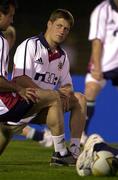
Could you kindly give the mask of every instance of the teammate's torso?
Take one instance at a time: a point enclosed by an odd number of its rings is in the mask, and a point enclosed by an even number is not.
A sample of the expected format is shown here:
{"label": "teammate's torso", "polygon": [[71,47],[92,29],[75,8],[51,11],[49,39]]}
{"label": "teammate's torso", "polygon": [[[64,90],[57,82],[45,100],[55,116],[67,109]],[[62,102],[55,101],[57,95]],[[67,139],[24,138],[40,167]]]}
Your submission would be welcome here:
{"label": "teammate's torso", "polygon": [[6,39],[3,37],[1,33],[0,34],[0,77],[1,75],[5,77],[7,72],[8,72],[8,62],[9,58],[8,60],[9,51],[9,47]]}
{"label": "teammate's torso", "polygon": [[[7,78],[8,69],[8,65],[9,61],[8,63],[9,57],[8,59],[9,51],[9,47],[7,41],[3,36],[1,32],[0,35],[0,76],[3,76],[5,79],[5,77]],[[16,95],[15,95],[11,93],[6,93],[0,92],[0,114],[4,114],[5,113],[14,106],[19,98],[18,95],[16,99]]]}
{"label": "teammate's torso", "polygon": [[89,36],[89,40],[92,40],[96,38],[100,39],[102,41],[103,45],[102,63],[102,70],[105,72],[115,68],[118,67],[118,9],[114,4],[112,0],[111,0],[109,4],[109,0],[107,1],[103,1],[93,12],[91,18],[91,23]]}

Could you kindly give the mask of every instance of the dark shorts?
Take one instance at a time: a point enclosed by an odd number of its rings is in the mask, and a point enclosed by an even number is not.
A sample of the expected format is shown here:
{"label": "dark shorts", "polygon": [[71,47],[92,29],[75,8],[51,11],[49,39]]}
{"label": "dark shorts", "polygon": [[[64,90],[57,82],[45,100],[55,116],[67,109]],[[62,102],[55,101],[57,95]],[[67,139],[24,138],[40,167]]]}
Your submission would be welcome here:
{"label": "dark shorts", "polygon": [[115,69],[110,71],[108,71],[103,73],[104,79],[109,80],[113,81],[112,82],[113,87],[114,86],[118,86],[118,68]]}
{"label": "dark shorts", "polygon": [[118,155],[118,149],[108,145],[109,144],[107,144],[103,142],[102,143],[98,143],[94,145],[94,147],[93,151],[99,152],[100,151],[108,151],[114,154],[115,156]]}
{"label": "dark shorts", "polygon": [[18,122],[25,116],[28,111],[32,108],[33,104],[32,102],[29,102],[29,105],[26,101],[22,100],[24,101],[18,101],[13,108],[10,109],[7,113],[0,115],[0,122],[4,122],[6,123],[7,121],[14,122]]}

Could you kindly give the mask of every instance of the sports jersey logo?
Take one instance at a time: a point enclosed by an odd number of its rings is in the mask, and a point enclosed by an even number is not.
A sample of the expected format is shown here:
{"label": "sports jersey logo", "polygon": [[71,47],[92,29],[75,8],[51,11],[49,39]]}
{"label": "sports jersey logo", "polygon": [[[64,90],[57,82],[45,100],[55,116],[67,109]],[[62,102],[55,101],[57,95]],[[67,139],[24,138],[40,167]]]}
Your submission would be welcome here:
{"label": "sports jersey logo", "polygon": [[118,29],[117,29],[113,32],[113,36],[116,36],[118,32]]}
{"label": "sports jersey logo", "polygon": [[39,60],[38,58],[35,62],[35,63],[43,65],[44,64],[42,59],[41,56]]}
{"label": "sports jersey logo", "polygon": [[58,67],[58,68],[60,71],[63,67],[63,63],[61,62],[59,62]]}
{"label": "sports jersey logo", "polygon": [[34,80],[36,80],[46,83],[56,85],[58,82],[58,77],[56,77],[56,75],[54,73],[46,72],[46,74],[44,74],[36,73],[34,77]]}

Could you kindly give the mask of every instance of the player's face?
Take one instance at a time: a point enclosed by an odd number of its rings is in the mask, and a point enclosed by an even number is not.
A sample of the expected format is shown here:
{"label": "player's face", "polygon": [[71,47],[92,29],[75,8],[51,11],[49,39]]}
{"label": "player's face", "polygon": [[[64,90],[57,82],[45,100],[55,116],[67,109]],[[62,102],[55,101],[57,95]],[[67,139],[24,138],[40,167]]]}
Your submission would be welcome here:
{"label": "player's face", "polygon": [[8,14],[6,14],[6,15],[1,12],[0,13],[0,29],[2,30],[6,30],[11,23],[13,23],[13,17],[15,13],[15,8],[11,5],[10,5]]}
{"label": "player's face", "polygon": [[50,39],[52,41],[57,44],[59,44],[63,42],[66,38],[69,33],[70,29],[70,25],[68,21],[62,18],[61,18],[57,19],[57,20],[53,22],[49,21],[48,24],[48,36]]}

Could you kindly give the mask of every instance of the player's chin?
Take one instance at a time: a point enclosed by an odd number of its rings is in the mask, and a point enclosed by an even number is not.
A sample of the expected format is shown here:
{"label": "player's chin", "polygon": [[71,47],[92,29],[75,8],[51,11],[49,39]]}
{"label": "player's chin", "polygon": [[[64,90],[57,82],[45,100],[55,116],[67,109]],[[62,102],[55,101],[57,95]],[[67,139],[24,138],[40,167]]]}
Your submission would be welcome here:
{"label": "player's chin", "polygon": [[64,40],[64,39],[60,37],[59,39],[59,36],[56,40],[57,45],[58,44],[61,44]]}

